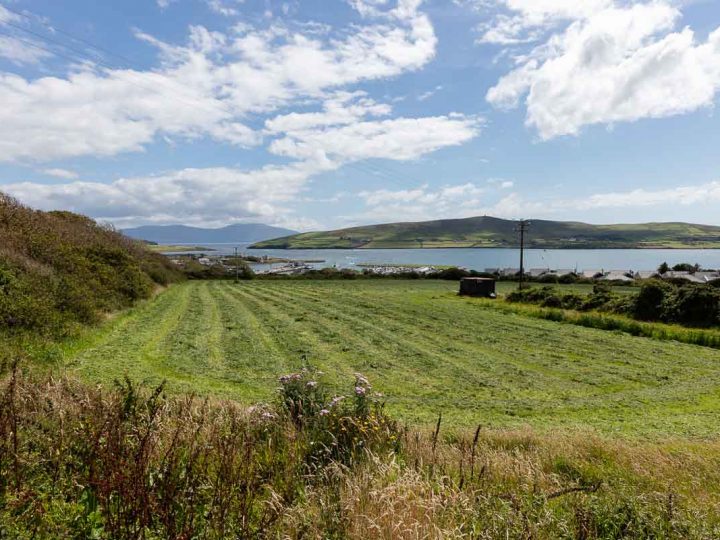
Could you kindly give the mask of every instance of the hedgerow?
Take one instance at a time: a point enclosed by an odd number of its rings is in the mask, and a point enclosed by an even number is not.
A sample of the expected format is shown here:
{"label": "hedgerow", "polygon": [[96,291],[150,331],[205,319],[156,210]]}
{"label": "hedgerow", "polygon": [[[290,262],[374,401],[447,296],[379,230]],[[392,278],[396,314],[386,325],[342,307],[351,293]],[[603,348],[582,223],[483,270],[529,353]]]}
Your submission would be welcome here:
{"label": "hedgerow", "polygon": [[125,237],[108,226],[101,226],[89,218],[68,212],[43,212],[28,208],[9,196],[0,193],[0,331],[11,332],[29,330],[37,334],[60,336],[70,332],[79,325],[95,322],[105,313],[129,306],[137,300],[150,297],[157,285],[165,285],[181,279],[182,275],[165,257],[149,252],[141,243]]}

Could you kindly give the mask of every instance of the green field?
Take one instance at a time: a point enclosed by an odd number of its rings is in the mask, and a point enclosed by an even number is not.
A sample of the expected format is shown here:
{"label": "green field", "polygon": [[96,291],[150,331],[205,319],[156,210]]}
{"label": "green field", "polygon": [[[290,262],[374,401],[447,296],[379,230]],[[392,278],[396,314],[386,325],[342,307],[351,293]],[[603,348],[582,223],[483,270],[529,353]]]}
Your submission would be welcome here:
{"label": "green field", "polygon": [[632,435],[709,437],[720,431],[720,351],[672,342],[660,341],[531,318],[486,306],[487,302],[456,296],[457,282],[364,280],[360,281],[298,281],[194,282],[173,286],[158,297],[120,315],[66,351],[65,369],[94,382],[108,383],[127,374],[134,379],[154,383],[167,379],[170,389],[234,398],[246,402],[273,399],[278,375],[301,368],[306,362],[324,371],[330,382],[347,381],[355,371],[364,373],[387,398],[389,410],[408,423],[430,424],[441,411],[446,423],[467,428],[478,423],[491,427],[529,424],[540,429],[578,425],[596,428],[602,432]]}

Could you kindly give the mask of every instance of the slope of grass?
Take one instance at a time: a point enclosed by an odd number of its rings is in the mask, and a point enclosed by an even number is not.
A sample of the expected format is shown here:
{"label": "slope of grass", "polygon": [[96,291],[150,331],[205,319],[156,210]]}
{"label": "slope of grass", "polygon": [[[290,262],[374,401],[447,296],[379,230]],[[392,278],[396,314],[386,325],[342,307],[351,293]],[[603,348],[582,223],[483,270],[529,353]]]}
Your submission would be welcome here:
{"label": "slope of grass", "polygon": [[361,371],[373,379],[378,390],[386,394],[389,410],[406,422],[428,424],[442,411],[446,422],[458,426],[515,426],[528,424],[541,429],[579,425],[611,433],[657,436],[673,435],[712,436],[720,430],[720,352],[713,349],[552,322],[501,310],[455,295],[457,283],[428,281],[257,281],[234,284],[230,282],[193,282],[174,286],[156,298],[107,323],[102,329],[62,355],[65,369],[93,382],[107,383],[128,373],[135,379],[155,384],[167,378],[170,390],[228,397],[245,402],[270,399],[277,385],[277,374],[295,370],[307,362],[326,372],[332,385]]}
{"label": "slope of grass", "polygon": [[[257,243],[252,248],[320,249],[327,248],[387,248],[508,247],[517,245],[516,222],[490,217],[463,218],[421,222],[381,224],[330,231],[304,233]],[[593,225],[584,223],[541,220],[533,220],[527,240],[528,247],[543,248],[720,248],[720,227],[682,223],[657,223],[641,224]]]}
{"label": "slope of grass", "polygon": [[167,258],[147,250],[144,244],[125,237],[108,227],[100,225],[89,218],[68,212],[44,212],[31,209],[0,192],[0,338],[24,333],[58,338],[71,333],[84,325],[99,321],[104,314],[127,307],[139,300],[149,298],[156,288],[181,279],[182,275]]}

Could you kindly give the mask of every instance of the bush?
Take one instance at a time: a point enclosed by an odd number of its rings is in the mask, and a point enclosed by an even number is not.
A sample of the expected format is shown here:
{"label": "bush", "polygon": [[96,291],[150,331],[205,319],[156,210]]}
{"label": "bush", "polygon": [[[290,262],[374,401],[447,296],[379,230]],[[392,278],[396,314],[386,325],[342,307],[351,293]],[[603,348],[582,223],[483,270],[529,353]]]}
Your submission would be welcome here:
{"label": "bush", "polygon": [[443,269],[436,273],[436,277],[439,279],[453,281],[460,281],[462,278],[469,277],[472,275],[469,271],[455,267]]}
{"label": "bush", "polygon": [[664,319],[666,298],[673,294],[674,288],[670,285],[664,282],[657,280],[647,280],[641,287],[635,299],[633,315],[637,319],[649,321],[659,321]]}
{"label": "bush", "polygon": [[715,288],[702,285],[686,285],[679,288],[674,296],[666,300],[665,307],[668,321],[694,326],[704,327],[716,325],[720,322],[720,292]]}
{"label": "bush", "polygon": [[108,227],[99,225],[89,218],[68,212],[44,212],[32,210],[0,192],[0,330],[15,331],[29,330],[46,334],[63,335],[79,324],[95,322],[101,313],[127,307],[137,300],[149,297],[156,285],[166,285],[183,277],[166,257],[148,251],[142,243],[127,238]]}

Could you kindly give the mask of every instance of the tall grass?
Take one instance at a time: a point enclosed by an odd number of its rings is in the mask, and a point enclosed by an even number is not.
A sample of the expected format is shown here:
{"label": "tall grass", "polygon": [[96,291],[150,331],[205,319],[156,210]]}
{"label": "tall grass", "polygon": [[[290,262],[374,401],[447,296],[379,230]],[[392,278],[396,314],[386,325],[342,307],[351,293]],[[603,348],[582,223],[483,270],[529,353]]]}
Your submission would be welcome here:
{"label": "tall grass", "polygon": [[534,318],[598,329],[623,332],[635,336],[645,337],[660,340],[673,341],[713,348],[720,349],[720,331],[709,329],[690,328],[684,326],[660,323],[638,321],[625,316],[607,313],[595,312],[582,312],[566,309],[542,307],[528,304],[508,303],[492,301],[481,299],[475,299],[471,301],[480,303],[485,307],[508,313],[512,313]]}
{"label": "tall grass", "polygon": [[277,402],[246,409],[229,402],[165,396],[162,389],[140,389],[127,381],[108,389],[89,388],[71,380],[28,377],[15,368],[0,386],[0,538],[173,538],[540,538],[716,538],[720,533],[720,447],[717,442],[642,442],[602,438],[587,432],[558,432],[545,436],[526,429],[508,431],[479,428],[475,431],[446,433],[440,424],[429,431],[402,429],[384,414],[366,379],[358,377],[345,400],[333,399],[312,371],[285,378]]}

